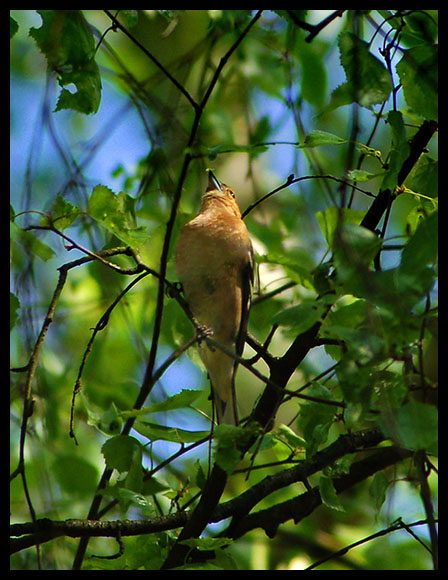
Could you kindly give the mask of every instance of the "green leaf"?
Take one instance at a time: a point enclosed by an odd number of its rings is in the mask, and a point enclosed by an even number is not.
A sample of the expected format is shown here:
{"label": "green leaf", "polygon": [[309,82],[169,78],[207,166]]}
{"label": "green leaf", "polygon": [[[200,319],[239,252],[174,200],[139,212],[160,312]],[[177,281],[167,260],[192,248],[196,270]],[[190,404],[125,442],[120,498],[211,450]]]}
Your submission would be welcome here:
{"label": "green leaf", "polygon": [[77,92],[72,92],[65,88],[62,89],[56,106],[55,111],[66,109],[71,109],[85,114],[89,114],[97,112],[100,103],[101,95],[101,84],[98,66],[93,59],[78,69],[61,73],[58,80],[61,87],[69,85],[75,85]]}
{"label": "green leaf", "polygon": [[437,446],[438,440],[438,413],[436,407],[428,404],[418,402],[412,399],[400,408],[384,412],[380,418],[380,425],[385,434],[404,447],[415,451],[424,450],[434,454],[438,452]]}
{"label": "green leaf", "polygon": [[319,130],[314,130],[306,136],[304,142],[299,146],[302,148],[310,148],[325,145],[340,145],[344,144],[348,142],[348,140],[340,137],[331,133]]}
{"label": "green leaf", "polygon": [[241,451],[237,448],[236,443],[243,434],[243,428],[231,425],[222,424],[215,428],[214,437],[214,458],[217,463],[226,473],[230,474],[234,471],[241,459]]}
{"label": "green leaf", "polygon": [[344,224],[340,231],[340,235],[335,237],[337,241],[334,250],[334,262],[337,274],[336,282],[341,285],[345,292],[367,300],[374,304],[384,307],[400,318],[408,316],[410,310],[425,294],[431,290],[436,274],[434,269],[429,267],[425,264],[414,270],[405,266],[382,271],[373,271],[370,266],[373,258],[379,249],[381,242],[374,234],[365,228],[351,224]]}
{"label": "green leaf", "polygon": [[203,491],[207,483],[207,476],[203,468],[202,467],[199,459],[197,459],[194,465],[195,468],[194,483]]}
{"label": "green leaf", "polygon": [[376,359],[383,351],[383,341],[380,336],[375,336],[370,327],[362,328],[343,326],[332,324],[328,328],[323,335],[339,340],[344,343],[349,352],[351,357],[356,360],[358,365],[365,365]]}
{"label": "green leaf", "polygon": [[321,51],[315,46],[311,47],[308,43],[302,40],[298,48],[297,54],[301,68],[300,95],[306,101],[317,108],[324,106],[327,92],[327,68],[325,64],[325,60]]}
{"label": "green leaf", "polygon": [[133,428],[136,430],[142,435],[152,441],[163,440],[178,443],[188,443],[197,442],[210,436],[208,431],[189,431],[173,427],[168,427],[145,421],[136,421]]}
{"label": "green leaf", "polygon": [[108,230],[128,245],[134,248],[138,248],[149,239],[145,227],[136,227],[134,207],[135,199],[123,192],[116,194],[104,185],[97,185],[94,189],[88,203],[88,215],[100,223]]}
{"label": "green leaf", "polygon": [[359,169],[354,169],[356,170],[352,170],[348,171],[348,175],[347,176],[350,180],[358,182],[365,182],[370,180],[383,174],[381,173],[373,173],[365,170]]}
{"label": "green leaf", "polygon": [[327,261],[317,266],[312,272],[313,276],[313,283],[315,291],[320,295],[328,294],[333,288],[332,278],[333,266],[332,261]]}
{"label": "green leaf", "polygon": [[56,107],[56,111],[67,107],[86,114],[97,112],[101,97],[101,80],[98,66],[94,60],[95,52],[95,41],[89,26],[80,10],[38,10],[43,22],[40,28],[31,28],[30,33],[45,56],[49,67],[57,73],[59,78],[59,85],[64,86],[73,84],[77,90],[73,93],[66,89],[62,91]]}
{"label": "green leaf", "polygon": [[336,302],[332,310],[322,323],[321,332],[323,336],[330,336],[332,331],[333,326],[340,327],[347,327],[353,329],[357,329],[370,315],[367,302],[363,300],[351,299],[353,300],[347,304],[347,297],[344,297]]}
{"label": "green leaf", "polygon": [[[205,155],[211,160],[216,159],[220,154],[231,153],[248,153],[254,157],[268,150],[268,146],[261,143],[257,143],[245,145],[239,145],[231,142],[227,142],[211,147],[200,147],[200,155]],[[191,149],[190,147],[189,151],[196,151],[196,155],[198,150]]]}
{"label": "green leaf", "polygon": [[404,248],[402,254],[400,269],[402,272],[417,273],[436,263],[438,254],[438,211],[435,211],[425,219],[421,220],[416,230]]}
{"label": "green leaf", "polygon": [[326,476],[321,476],[319,480],[319,490],[320,494],[323,504],[332,509],[339,511],[345,511],[345,510],[338,497],[332,480]]}
{"label": "green leaf", "polygon": [[132,460],[125,479],[124,482],[124,487],[129,490],[131,490],[139,494],[143,492],[143,484],[144,472],[142,462],[143,447],[142,445],[133,447],[131,457]]}
{"label": "green leaf", "polygon": [[335,90],[332,95],[332,100],[330,104],[330,109],[354,102],[368,108],[375,104],[383,103],[390,94],[392,87],[389,73],[383,63],[370,52],[370,45],[350,32],[342,32],[339,38],[339,47],[341,63],[346,74],[347,82]]}
{"label": "green leaf", "polygon": [[207,551],[216,550],[220,548],[228,546],[234,542],[231,538],[222,537],[216,538],[209,537],[211,538],[192,538],[181,541],[180,543],[189,547],[192,549],[196,548],[200,551]]}
{"label": "green leaf", "polygon": [[139,493],[127,488],[120,488],[118,491],[118,500],[123,501],[128,508],[130,504],[140,509],[145,515],[150,516],[155,516],[155,511],[154,507],[151,503],[143,494]]}
{"label": "green leaf", "polygon": [[438,45],[421,44],[406,51],[397,66],[397,71],[402,84],[405,98],[408,105],[417,113],[428,120],[438,120]]}
{"label": "green leaf", "polygon": [[197,390],[183,389],[182,391],[168,398],[161,402],[152,404],[147,410],[148,413],[164,412],[189,407],[203,394],[203,390]]}
{"label": "green leaf", "polygon": [[359,224],[364,216],[364,212],[359,211],[347,208],[343,209],[334,206],[330,206],[323,211],[316,212],[316,218],[319,224],[329,246],[333,246],[334,235],[338,227],[343,223],[350,223]]}
{"label": "green leaf", "polygon": [[268,254],[260,255],[256,255],[256,259],[257,263],[264,264],[262,263],[278,265],[282,266],[291,280],[309,289],[314,289],[313,281],[313,277],[310,271],[310,267],[304,264],[304,259],[300,260],[300,255],[296,256],[296,255],[289,256],[286,250],[282,254],[273,252]]}
{"label": "green leaf", "polygon": [[226,473],[230,474],[234,471],[241,459],[241,445],[248,441],[255,435],[259,434],[259,427],[255,424],[252,429],[248,426],[245,428],[225,424],[221,424],[216,427],[214,431],[214,458],[217,463]]}
{"label": "green leaf", "polygon": [[250,136],[250,142],[252,145],[256,145],[262,142],[267,140],[271,132],[270,117],[266,115],[260,118],[252,130]]}
{"label": "green leaf", "polygon": [[325,443],[327,439],[329,430],[334,420],[337,408],[336,406],[325,404],[324,400],[335,401],[331,391],[324,386],[314,382],[306,392],[306,394],[322,400],[322,402],[313,401],[301,402],[300,407],[300,412],[298,420],[298,426],[302,433],[306,442],[306,453],[308,459],[318,450],[319,446]]}
{"label": "green leaf", "polygon": [[294,329],[294,333],[298,334],[304,332],[313,326],[316,322],[320,320],[326,309],[325,303],[314,301],[304,302],[300,304],[286,309],[276,314],[271,321],[273,324],[277,324]]}
{"label": "green leaf", "polygon": [[409,316],[411,310],[431,289],[434,283],[435,273],[432,269],[426,268],[413,272],[403,270],[399,267],[383,271],[369,271],[362,267],[357,270],[356,268],[346,269],[343,282],[344,289],[349,293],[368,300],[374,304],[382,306],[400,318]]}
{"label": "green leaf", "polygon": [[59,454],[51,465],[51,472],[56,478],[59,484],[64,491],[72,496],[78,497],[83,496],[88,496],[94,492],[98,475],[97,469],[83,458],[73,454]]}
{"label": "green leaf", "polygon": [[26,251],[44,261],[47,261],[52,258],[55,254],[54,250],[49,246],[36,237],[34,233],[30,231],[26,231],[19,227],[15,222],[10,222],[10,235],[12,243],[16,243],[26,249]]}
{"label": "green leaf", "polygon": [[[68,202],[59,194],[53,204],[49,212],[51,223],[57,229],[62,231],[71,225],[81,213],[80,209]],[[48,222],[49,219],[43,218],[42,222]]]}
{"label": "green leaf", "polygon": [[129,471],[133,465],[135,453],[140,451],[141,447],[141,443],[136,438],[126,435],[119,435],[106,441],[101,450],[106,461],[107,469],[115,469],[121,473]]}
{"label": "green leaf", "polygon": [[407,179],[405,184],[413,190],[421,193],[434,199],[438,198],[439,184],[439,180],[438,161],[426,154],[421,156],[418,162]]}
{"label": "green leaf", "polygon": [[[422,220],[403,251],[400,266],[389,270],[381,271],[370,271],[366,269],[367,263],[361,261],[359,252],[335,252],[338,280],[342,282],[346,291],[354,295],[364,298],[377,305],[384,307],[400,318],[408,317],[410,311],[432,288],[437,275],[436,266],[438,248],[437,239],[437,224],[438,212],[434,212],[427,218]],[[372,242],[372,254],[374,249]]]}
{"label": "green leaf", "polygon": [[354,99],[353,94],[353,88],[349,82],[345,82],[334,89],[331,94],[331,99],[326,111],[330,111],[343,106],[348,105],[352,103]]}
{"label": "green leaf", "polygon": [[138,410],[125,411],[120,414],[124,417],[134,417],[141,416],[153,413],[170,411],[178,409],[191,407],[192,404],[203,394],[203,390],[196,390],[184,389],[180,392],[162,401],[154,404],[149,407],[145,407]]}
{"label": "green leaf", "polygon": [[280,434],[292,448],[302,447],[306,447],[306,442],[303,438],[299,436],[288,426],[284,424],[280,424],[278,427],[279,436]]}
{"label": "green leaf", "polygon": [[121,10],[120,15],[124,20],[127,28],[130,29],[135,28],[135,27],[138,23],[138,11],[136,10]]}
{"label": "green leaf", "polygon": [[146,479],[143,483],[143,493],[146,495],[153,495],[164,492],[169,491],[170,487],[164,483],[163,483],[158,479],[153,476]]}
{"label": "green leaf", "polygon": [[16,295],[14,293],[10,292],[10,331],[11,331],[13,327],[14,327],[18,317],[18,311],[20,307],[20,302]]}
{"label": "green leaf", "polygon": [[388,488],[389,484],[388,478],[386,476],[383,471],[379,471],[373,476],[372,481],[369,488],[369,494],[372,498],[374,502],[376,510],[379,511],[384,502],[386,498],[386,492]]}
{"label": "green leaf", "polygon": [[82,392],[79,394],[87,412],[87,423],[107,435],[116,435],[120,432],[122,424],[122,419],[114,403],[111,403],[108,409],[104,410],[101,408],[94,406]]}
{"label": "green leaf", "polygon": [[13,37],[17,32],[19,28],[19,26],[15,19],[13,19],[10,15],[10,39],[14,38]]}
{"label": "green leaf", "polygon": [[352,223],[343,223],[339,229],[334,239],[333,246],[338,267],[338,275],[342,276],[342,270],[357,268],[362,265],[368,266],[376,255],[381,246],[381,241],[373,232],[362,226]]}
{"label": "green leaf", "polygon": [[405,160],[409,154],[409,144],[407,139],[403,117],[401,112],[397,111],[390,111],[387,117],[387,121],[391,129],[391,136],[392,146],[389,158],[388,169],[385,174],[381,187],[383,190],[388,188],[393,191],[398,184],[398,175]]}
{"label": "green leaf", "polygon": [[[306,21],[306,17],[308,10],[295,9],[290,11],[287,10],[273,10],[276,14],[283,18],[287,21],[291,23],[292,25],[297,26],[297,20],[304,22]],[[295,16],[295,20],[291,17],[290,12]]]}
{"label": "green leaf", "polygon": [[56,69],[65,65],[78,65],[93,57],[95,49],[95,43],[88,24],[80,10],[37,10],[42,19],[42,25],[39,29],[32,27],[29,33],[45,56],[51,68]]}

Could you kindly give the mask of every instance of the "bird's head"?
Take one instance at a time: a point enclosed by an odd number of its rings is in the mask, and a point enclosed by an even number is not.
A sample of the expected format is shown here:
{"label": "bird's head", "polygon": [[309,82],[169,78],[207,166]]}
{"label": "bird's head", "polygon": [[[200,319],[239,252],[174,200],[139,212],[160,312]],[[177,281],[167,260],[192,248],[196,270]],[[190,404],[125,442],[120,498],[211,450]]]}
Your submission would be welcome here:
{"label": "bird's head", "polygon": [[208,169],[208,185],[202,199],[202,206],[201,211],[209,209],[219,209],[217,208],[225,209],[232,214],[241,218],[241,213],[239,209],[234,191],[230,187],[219,181],[212,171],[213,170]]}

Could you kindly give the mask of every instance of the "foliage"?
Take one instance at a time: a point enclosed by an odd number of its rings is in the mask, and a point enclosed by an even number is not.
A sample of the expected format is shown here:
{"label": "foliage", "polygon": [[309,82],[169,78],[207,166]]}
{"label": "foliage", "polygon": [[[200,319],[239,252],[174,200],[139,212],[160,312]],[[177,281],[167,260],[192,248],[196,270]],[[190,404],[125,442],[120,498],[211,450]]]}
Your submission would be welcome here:
{"label": "foliage", "polygon": [[[332,569],[429,569],[437,567],[436,465],[437,449],[437,146],[437,11],[185,10],[41,10],[11,12],[12,129],[11,270],[10,316],[12,363],[12,567],[16,569],[291,569],[313,567]],[[178,229],[196,212],[209,165],[234,189],[255,246],[259,280],[252,304],[247,344],[236,382],[242,425],[211,428],[207,381],[195,350],[198,337],[175,279],[174,252]]]}

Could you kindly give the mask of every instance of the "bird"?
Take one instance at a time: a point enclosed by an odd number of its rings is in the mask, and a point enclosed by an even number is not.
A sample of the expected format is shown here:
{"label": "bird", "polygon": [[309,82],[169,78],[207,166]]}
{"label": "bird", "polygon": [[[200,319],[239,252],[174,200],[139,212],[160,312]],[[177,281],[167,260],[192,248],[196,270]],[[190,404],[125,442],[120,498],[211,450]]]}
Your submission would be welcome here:
{"label": "bird", "polygon": [[[204,333],[233,354],[241,356],[244,348],[254,277],[254,255],[252,243],[233,190],[217,179],[212,170],[208,169],[208,185],[202,197],[202,203],[198,214],[180,229],[176,249],[176,270],[187,303],[195,320]],[[239,425],[235,389],[235,377],[238,361],[227,353],[203,339],[198,341],[199,353],[206,369],[211,383],[212,396],[218,424]]]}

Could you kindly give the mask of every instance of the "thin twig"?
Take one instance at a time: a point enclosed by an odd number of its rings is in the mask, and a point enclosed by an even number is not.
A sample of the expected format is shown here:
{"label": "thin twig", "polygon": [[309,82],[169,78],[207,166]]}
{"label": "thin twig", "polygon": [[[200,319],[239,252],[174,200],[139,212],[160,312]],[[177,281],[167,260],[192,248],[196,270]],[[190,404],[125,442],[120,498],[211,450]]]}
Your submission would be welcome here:
{"label": "thin twig", "polygon": [[337,551],[305,568],[305,570],[312,570],[318,567],[324,563],[332,559],[341,557],[347,553],[352,549],[358,546],[378,538],[389,534],[395,531],[428,524],[426,520],[421,520],[407,524],[403,522],[399,519],[390,526],[355,542]]}
{"label": "thin twig", "polygon": [[[47,226],[35,225],[31,225],[24,229],[27,230],[44,230],[54,232],[70,244],[69,249],[78,249],[92,258],[97,260],[119,273],[123,274],[132,275],[140,273],[142,269],[138,266],[133,268],[122,268],[104,258],[101,252],[98,253],[94,252],[83,246],[52,225]],[[130,253],[127,250],[125,253]]]}
{"label": "thin twig", "polygon": [[369,191],[362,189],[354,184],[346,181],[346,180],[328,174],[322,175],[309,175],[296,178],[294,174],[290,174],[284,183],[270,192],[263,196],[257,201],[246,208],[242,215],[243,218],[249,214],[256,207],[268,199],[273,195],[293,184],[312,179],[325,179],[332,180],[350,187],[370,197],[374,197],[376,196]]}
{"label": "thin twig", "polygon": [[434,570],[438,570],[438,535],[436,525],[436,519],[434,513],[434,508],[431,499],[431,493],[428,481],[428,479],[430,472],[426,467],[426,452],[422,450],[417,452],[414,459],[417,470],[418,477],[420,485],[420,495],[426,515],[431,544],[431,551],[433,562],[433,566]]}
{"label": "thin twig", "polygon": [[149,273],[145,271],[129,283],[120,293],[106,310],[94,328],[92,335],[83,354],[77,377],[75,383],[72,395],[70,418],[70,426],[69,431],[70,437],[74,439],[76,446],[78,443],[74,431],[74,422],[75,400],[81,389],[81,380],[83,372],[88,356],[92,349],[93,343],[98,333],[103,330],[108,323],[111,313],[128,291]]}
{"label": "thin twig", "polygon": [[311,42],[314,38],[318,34],[336,18],[341,17],[346,10],[336,10],[331,14],[325,18],[319,23],[315,25],[306,22],[298,18],[293,10],[287,10],[287,12],[292,21],[300,28],[310,33],[305,39],[306,42]]}
{"label": "thin twig", "polygon": [[184,96],[189,102],[196,111],[199,106],[190,94],[180,82],[176,80],[160,61],[141,43],[137,39],[135,36],[130,33],[124,25],[117,20],[110,10],[104,10],[105,14],[110,18],[113,23],[114,29],[117,28],[127,36],[165,75],[172,83]]}

